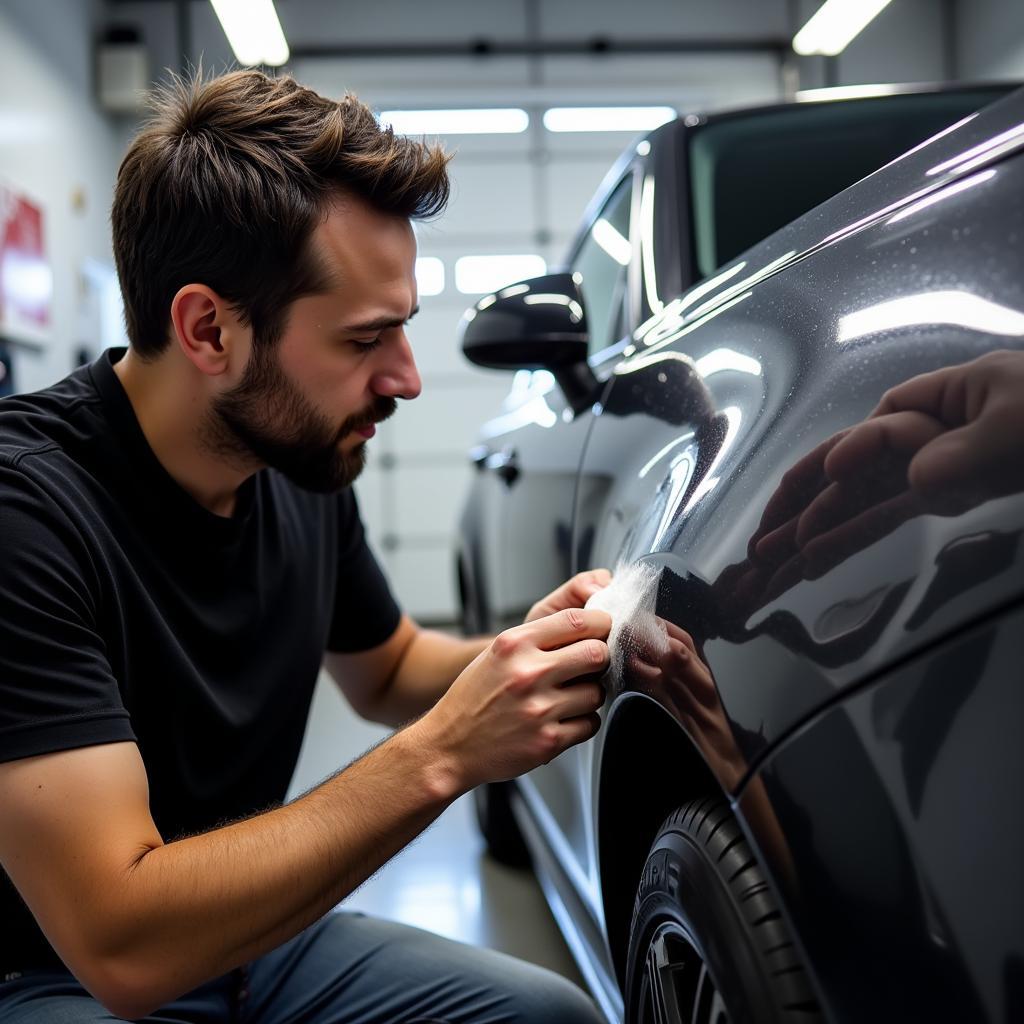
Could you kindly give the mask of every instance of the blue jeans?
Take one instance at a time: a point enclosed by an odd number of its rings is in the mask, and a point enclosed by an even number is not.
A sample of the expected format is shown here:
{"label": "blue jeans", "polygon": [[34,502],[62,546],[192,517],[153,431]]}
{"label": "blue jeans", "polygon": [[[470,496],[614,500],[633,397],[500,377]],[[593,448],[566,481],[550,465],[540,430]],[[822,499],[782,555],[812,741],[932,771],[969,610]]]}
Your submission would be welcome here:
{"label": "blue jeans", "polygon": [[[154,1024],[547,1024],[601,1024],[602,1019],[591,1000],[572,983],[548,971],[500,953],[460,944],[421,930],[349,912],[332,913],[266,956],[204,985],[143,1019]],[[0,984],[0,1024],[85,1024],[116,1020],[64,970],[31,970]]]}

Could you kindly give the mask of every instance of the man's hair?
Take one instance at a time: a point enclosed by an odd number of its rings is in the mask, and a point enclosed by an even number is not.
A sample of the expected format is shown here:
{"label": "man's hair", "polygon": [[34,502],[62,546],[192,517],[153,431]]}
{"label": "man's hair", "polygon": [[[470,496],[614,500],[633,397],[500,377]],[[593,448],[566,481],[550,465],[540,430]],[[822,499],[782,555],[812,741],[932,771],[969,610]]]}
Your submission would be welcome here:
{"label": "man's hair", "polygon": [[273,344],[284,329],[289,304],[299,297],[324,290],[328,280],[310,243],[313,232],[337,197],[356,195],[381,211],[413,219],[436,215],[449,198],[448,156],[438,147],[406,139],[379,125],[370,109],[350,94],[339,101],[327,99],[287,77],[273,78],[252,69],[205,80],[199,71],[188,79],[176,78],[156,94],[153,115],[134,140],[120,166],[112,209],[113,246],[124,303],[127,333],[133,348],[144,360],[156,357],[169,343],[170,303],[185,283],[204,283],[231,304],[251,327],[257,344]]}

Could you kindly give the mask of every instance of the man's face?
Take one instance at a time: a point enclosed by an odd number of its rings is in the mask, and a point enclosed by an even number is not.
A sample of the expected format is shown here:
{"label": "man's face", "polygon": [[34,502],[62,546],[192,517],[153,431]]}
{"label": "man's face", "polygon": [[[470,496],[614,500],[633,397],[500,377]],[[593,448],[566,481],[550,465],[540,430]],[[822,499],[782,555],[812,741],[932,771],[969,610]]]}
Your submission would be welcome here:
{"label": "man's face", "polygon": [[333,278],[328,292],[298,299],[291,307],[283,335],[274,345],[253,347],[240,382],[213,400],[209,434],[219,448],[242,453],[278,470],[305,490],[331,492],[352,483],[365,465],[366,445],[376,424],[394,413],[398,398],[415,398],[422,387],[403,327],[416,310],[415,239],[408,220],[380,213],[355,198],[336,204],[314,234],[312,243]]}

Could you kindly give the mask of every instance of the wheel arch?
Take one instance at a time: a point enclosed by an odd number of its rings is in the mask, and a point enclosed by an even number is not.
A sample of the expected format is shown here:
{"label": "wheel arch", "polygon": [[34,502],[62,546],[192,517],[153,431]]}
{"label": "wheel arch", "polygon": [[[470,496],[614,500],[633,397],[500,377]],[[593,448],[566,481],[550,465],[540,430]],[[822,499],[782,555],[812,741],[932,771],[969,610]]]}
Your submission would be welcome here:
{"label": "wheel arch", "polygon": [[606,721],[599,768],[596,813],[599,868],[606,928],[612,961],[620,984],[624,983],[631,922],[637,887],[652,842],[665,818],[684,802],[702,795],[728,795],[686,732],[659,703],[644,695],[633,693],[619,697]]}

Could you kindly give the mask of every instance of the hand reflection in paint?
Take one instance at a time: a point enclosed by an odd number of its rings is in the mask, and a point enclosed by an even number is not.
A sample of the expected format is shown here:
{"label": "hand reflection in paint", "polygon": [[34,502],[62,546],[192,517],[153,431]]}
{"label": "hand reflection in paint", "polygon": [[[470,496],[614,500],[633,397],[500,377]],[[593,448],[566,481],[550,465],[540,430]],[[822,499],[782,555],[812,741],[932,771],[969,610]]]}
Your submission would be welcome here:
{"label": "hand reflection in paint", "polygon": [[[635,632],[626,628],[620,642],[628,653],[623,666],[636,688],[653,696],[673,713],[697,744],[709,766],[727,789],[732,790],[745,774],[746,764],[735,743],[709,669],[697,651],[691,635],[671,622],[653,615],[653,628]],[[651,637],[660,633],[665,642],[652,642]]]}
{"label": "hand reflection in paint", "polygon": [[986,501],[1024,489],[1024,351],[996,351],[970,362],[917,376],[889,390],[866,420],[829,438],[797,462],[782,479],[748,545],[748,560],[727,570],[716,586],[749,608],[768,602],[803,579],[816,579],[847,558],[890,533],[908,519],[923,514],[954,516]]}
{"label": "hand reflection in paint", "polygon": [[[635,688],[652,696],[676,718],[694,742],[725,792],[734,793],[747,773],[748,765],[736,743],[711,673],[690,634],[673,623],[648,611],[640,614],[650,621],[637,623],[638,628],[625,627],[619,641],[626,653],[622,670]],[[756,776],[748,782],[744,794],[745,814],[748,821],[755,825],[759,840],[777,870],[795,894],[797,888],[789,850],[760,778]]]}

